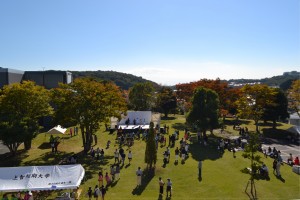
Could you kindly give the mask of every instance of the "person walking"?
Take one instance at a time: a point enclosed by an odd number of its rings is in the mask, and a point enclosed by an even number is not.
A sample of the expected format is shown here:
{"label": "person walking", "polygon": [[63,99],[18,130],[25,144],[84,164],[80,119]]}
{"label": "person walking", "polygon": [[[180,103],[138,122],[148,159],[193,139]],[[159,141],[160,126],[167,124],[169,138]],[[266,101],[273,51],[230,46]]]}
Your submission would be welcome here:
{"label": "person walking", "polygon": [[167,193],[167,198],[169,193],[170,193],[170,198],[172,195],[172,183],[169,177],[167,180],[167,187],[166,191]]}
{"label": "person walking", "polygon": [[131,150],[129,150],[128,154],[129,166],[130,164],[130,163],[132,159],[132,154]]}
{"label": "person walking", "polygon": [[179,153],[180,152],[178,148],[178,146],[175,151],[175,163],[178,163]]}
{"label": "person walking", "polygon": [[102,200],[104,200],[106,192],[106,189],[103,185],[101,188],[102,198]]}
{"label": "person walking", "polygon": [[98,176],[99,187],[101,187],[103,184],[103,175],[102,171],[99,171]]}
{"label": "person walking", "polygon": [[115,163],[117,163],[115,162],[119,163],[119,151],[116,149],[114,153]]}
{"label": "person walking", "polygon": [[279,150],[277,153],[277,160],[276,171],[276,175],[279,177],[281,177],[280,169],[283,159],[282,161],[281,153]]}
{"label": "person walking", "polygon": [[198,165],[198,177],[201,178],[202,178],[202,160],[199,160]]}
{"label": "person walking", "polygon": [[141,186],[142,180],[142,175],[143,173],[140,167],[139,166],[137,172],[136,170],[137,182],[137,187]]}
{"label": "person walking", "polygon": [[118,179],[120,179],[120,168],[119,164],[117,164],[115,170],[115,177],[116,181]]}
{"label": "person walking", "polygon": [[89,200],[93,199],[92,198],[92,194],[93,192],[91,187],[89,187],[87,194]]}
{"label": "person walking", "polygon": [[165,184],[161,177],[159,177],[159,194],[162,195],[163,193],[164,188],[164,184]]}
{"label": "person walking", "polygon": [[101,196],[101,192],[98,186],[99,185],[96,185],[94,191],[94,198],[97,200],[98,200],[98,197]]}

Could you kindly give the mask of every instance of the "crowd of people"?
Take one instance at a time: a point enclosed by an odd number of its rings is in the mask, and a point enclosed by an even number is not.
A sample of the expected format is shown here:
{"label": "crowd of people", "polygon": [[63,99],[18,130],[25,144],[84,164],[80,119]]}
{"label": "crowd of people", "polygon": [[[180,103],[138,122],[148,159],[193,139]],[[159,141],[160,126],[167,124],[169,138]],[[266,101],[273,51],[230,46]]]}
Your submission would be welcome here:
{"label": "crowd of people", "polygon": [[[105,172],[101,170],[98,174],[98,183],[94,188],[90,187],[86,195],[91,199],[94,197],[96,199],[104,199],[106,193],[108,189],[112,184],[120,179],[120,174],[122,167],[126,162],[126,156],[128,160],[127,165],[129,166],[133,157],[130,146],[134,145],[134,139],[140,139],[147,140],[148,136],[148,130],[143,130],[140,126],[137,130],[127,131],[120,129],[117,130],[117,136],[116,140],[120,148],[116,148],[113,153],[114,163],[110,165],[109,169]],[[174,162],[176,165],[181,157],[181,163],[184,164],[189,155],[191,141],[191,133],[185,128],[183,137],[179,139],[179,131],[175,130],[173,134],[166,135],[169,131],[169,127],[165,126],[164,127],[161,132],[159,128],[155,128],[156,132],[155,137],[156,149],[160,148],[166,148],[163,152],[163,162],[165,165],[170,162],[171,154],[171,148],[174,148],[174,152],[175,158]],[[280,152],[274,146],[273,149],[270,147],[263,151],[264,155],[274,158],[273,167],[275,175],[279,177],[281,176],[280,167],[283,161]],[[234,145],[230,139],[219,139],[218,149],[222,152],[226,149],[233,152],[235,158],[235,147],[242,147],[242,141],[240,137],[234,141]],[[92,147],[89,152],[91,157],[96,160],[103,161],[104,159],[104,149],[98,147],[95,149]],[[208,136],[199,132],[196,134],[198,143],[208,146]],[[266,164],[262,164],[262,166],[258,169],[258,173],[263,177],[269,177],[269,170]],[[137,188],[142,185],[143,172],[140,166],[136,171],[137,183]],[[172,197],[172,183],[169,177],[166,182],[166,195]],[[291,153],[286,163],[293,165],[299,165],[299,158],[297,157],[293,158]],[[161,176],[159,179],[159,194],[163,196],[165,183]],[[198,175],[199,179],[202,179],[202,172],[203,160],[198,160]],[[239,127],[240,135],[244,135],[248,133],[248,129]],[[126,144],[129,150],[127,156],[123,148]],[[111,145],[111,140],[107,141],[106,149],[109,149]],[[176,140],[178,140],[178,145],[176,148]],[[73,163],[74,159],[69,161]],[[167,143],[167,138],[168,140],[168,146]]]}

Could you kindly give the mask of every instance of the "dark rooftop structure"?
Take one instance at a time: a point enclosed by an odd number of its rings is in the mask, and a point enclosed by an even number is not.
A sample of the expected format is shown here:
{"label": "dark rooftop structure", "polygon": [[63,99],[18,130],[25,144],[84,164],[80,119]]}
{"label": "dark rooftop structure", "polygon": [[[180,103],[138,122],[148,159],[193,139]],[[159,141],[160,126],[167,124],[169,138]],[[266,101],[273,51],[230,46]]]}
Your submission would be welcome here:
{"label": "dark rooftop structure", "polygon": [[11,69],[5,68],[1,68],[0,66],[0,88],[1,88],[5,85],[7,85],[15,83],[20,83],[22,80],[24,73],[23,71]]}
{"label": "dark rooftop structure", "polygon": [[72,73],[67,71],[52,71],[54,70],[48,71],[23,71],[5,68],[0,68],[0,88],[1,88],[5,85],[7,85],[18,82],[19,83],[25,80],[29,80],[34,81],[37,85],[44,86],[46,89],[57,88],[59,83],[63,83],[68,84],[72,82]]}

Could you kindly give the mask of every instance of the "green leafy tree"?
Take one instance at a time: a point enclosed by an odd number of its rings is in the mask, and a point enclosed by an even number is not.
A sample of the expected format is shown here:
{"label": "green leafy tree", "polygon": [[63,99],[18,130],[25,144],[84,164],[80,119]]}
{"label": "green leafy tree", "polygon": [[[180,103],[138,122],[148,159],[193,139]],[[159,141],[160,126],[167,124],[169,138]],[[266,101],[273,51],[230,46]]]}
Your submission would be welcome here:
{"label": "green leafy tree", "polygon": [[129,104],[131,109],[138,111],[138,110],[142,111],[151,110],[152,106],[153,108],[154,96],[154,89],[151,83],[149,82],[145,82],[147,83],[138,83],[133,86],[129,91]]}
{"label": "green leafy tree", "polygon": [[62,124],[71,122],[79,125],[82,135],[82,139],[85,152],[88,152],[92,144],[92,137],[99,128],[101,122],[106,122],[108,117],[115,117],[120,118],[122,113],[126,113],[126,101],[118,87],[109,82],[100,83],[92,79],[77,79],[72,83],[67,85],[62,83],[59,88],[53,89],[52,93],[53,97],[53,102],[56,108],[55,117],[56,121]]}
{"label": "green leafy tree", "polygon": [[194,94],[192,98],[192,107],[190,111],[187,116],[187,123],[194,126],[195,127],[200,130],[201,130],[205,135],[207,130],[211,130],[212,131],[213,129],[218,127],[219,102],[218,94],[214,91],[210,89],[199,87],[194,92]]}
{"label": "green leafy tree", "polygon": [[[250,182],[251,194],[253,198],[253,199],[257,199],[256,192],[255,184],[254,179],[257,174],[256,173],[261,166],[262,162],[261,160],[261,156],[257,154],[260,146],[259,133],[252,133],[252,131],[249,135],[249,137],[248,144],[245,146],[244,153],[241,155],[245,158],[250,159],[251,167],[249,172],[250,174],[250,178],[249,182]],[[247,189],[249,184],[248,182],[245,192]]]}
{"label": "green leafy tree", "polygon": [[300,118],[300,111],[299,113],[300,103],[300,80],[295,80],[292,84],[291,88],[288,90],[289,106],[291,110],[297,113]]}
{"label": "green leafy tree", "polygon": [[50,99],[49,91],[44,88],[45,87],[35,85],[35,83],[30,81],[25,81],[22,83],[17,83],[10,85],[4,87],[1,93],[0,98],[0,138],[3,142],[9,149],[11,153],[15,154],[20,144],[24,143],[25,149],[27,150],[31,148],[31,143],[32,139],[36,137],[39,132],[40,128],[39,121],[42,117],[51,115],[52,111],[52,108],[49,103]]}
{"label": "green leafy tree", "polygon": [[251,86],[250,85],[246,85],[242,88],[241,89],[241,97],[237,100],[238,112],[238,116],[244,118],[249,119],[253,119],[255,123],[256,127],[256,131],[259,132],[258,124],[259,120],[261,120],[263,116],[266,106],[275,104],[274,103],[274,99],[276,92],[273,88],[271,88],[266,85],[257,85],[259,84]]}
{"label": "green leafy tree", "polygon": [[287,111],[288,107],[288,102],[287,98],[283,92],[279,89],[275,89],[276,93],[274,93],[275,97],[274,98],[274,103],[266,106],[264,110],[263,119],[266,121],[271,120],[273,123],[273,128],[276,129],[276,122],[280,119],[284,120],[285,119],[288,117],[289,117],[289,115]]}
{"label": "green leafy tree", "polygon": [[158,110],[164,113],[165,117],[168,117],[169,112],[176,109],[177,103],[175,94],[171,88],[167,87],[162,87],[158,93],[157,96],[157,101],[156,106]]}
{"label": "green leafy tree", "polygon": [[150,122],[150,127],[147,139],[145,154],[145,163],[147,163],[147,167],[150,167],[151,170],[153,165],[155,166],[157,159],[157,154],[155,140],[154,123],[152,122]]}

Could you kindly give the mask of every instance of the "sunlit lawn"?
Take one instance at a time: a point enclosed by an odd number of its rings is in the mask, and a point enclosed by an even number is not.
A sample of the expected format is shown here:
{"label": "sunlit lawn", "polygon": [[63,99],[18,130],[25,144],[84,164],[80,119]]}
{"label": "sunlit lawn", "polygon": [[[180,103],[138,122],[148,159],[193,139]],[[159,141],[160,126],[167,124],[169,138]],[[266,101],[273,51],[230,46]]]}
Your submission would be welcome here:
{"label": "sunlit lawn", "polygon": [[[172,199],[250,199],[244,191],[249,179],[249,175],[241,172],[242,169],[250,166],[250,161],[241,156],[242,152],[236,152],[236,158],[233,157],[232,153],[226,150],[222,155],[217,149],[216,138],[210,136],[208,147],[201,144],[190,144],[191,154],[184,164],[174,165],[174,152],[175,148],[171,148],[171,161],[164,168],[163,163],[163,152],[166,147],[160,147],[158,151],[158,158],[155,171],[155,175],[144,178],[143,185],[140,189],[135,189],[136,185],[136,179],[135,172],[138,166],[145,168],[144,160],[145,142],[137,139],[131,149],[133,153],[133,159],[131,165],[127,165],[129,160],[125,160],[125,165],[121,170],[121,178],[109,188],[105,199],[167,199],[164,194],[163,198],[159,198],[158,191],[158,177],[162,177],[165,182],[167,178],[171,178],[173,185],[173,194]],[[56,164],[63,158],[74,153],[78,153],[82,151],[82,144],[81,135],[70,138],[69,135],[65,135],[58,148],[60,153],[56,155],[52,154],[50,146],[47,144],[49,140],[49,135],[41,134],[33,141],[32,150],[19,154],[17,158],[11,159],[1,160],[1,166],[43,165],[51,165]],[[292,172],[291,167],[285,165],[281,168],[283,180],[277,179],[272,172],[272,158],[263,158],[270,171],[270,180],[256,180],[256,184],[257,194],[259,199],[295,199],[300,198],[300,176]],[[98,144],[93,148],[104,148],[105,152],[105,160],[101,165],[99,161],[93,160],[89,155],[87,156],[80,154],[79,162],[83,165],[86,171],[86,179],[80,187],[84,190],[80,199],[87,199],[85,196],[88,187],[93,187],[98,183],[97,178],[97,174],[101,168],[104,172],[109,171],[109,165],[114,162],[113,155],[113,151],[119,146],[115,144],[116,133],[111,135],[102,128],[98,133]],[[173,133],[175,128],[180,130],[180,137],[183,137],[183,130],[185,121],[184,116],[177,115],[161,121],[161,126],[166,124],[170,127],[169,134]],[[203,179],[199,181],[198,176],[197,161],[203,158]],[[227,126],[228,131],[232,134],[238,135],[237,131],[232,130],[232,126]],[[112,141],[112,145],[109,149],[105,149],[106,143],[108,139]],[[251,121],[248,125],[249,130],[256,130]],[[56,197],[57,192],[54,192],[50,198]],[[128,153],[128,147],[124,146],[125,152]],[[179,145],[179,141],[176,141],[175,147]]]}

